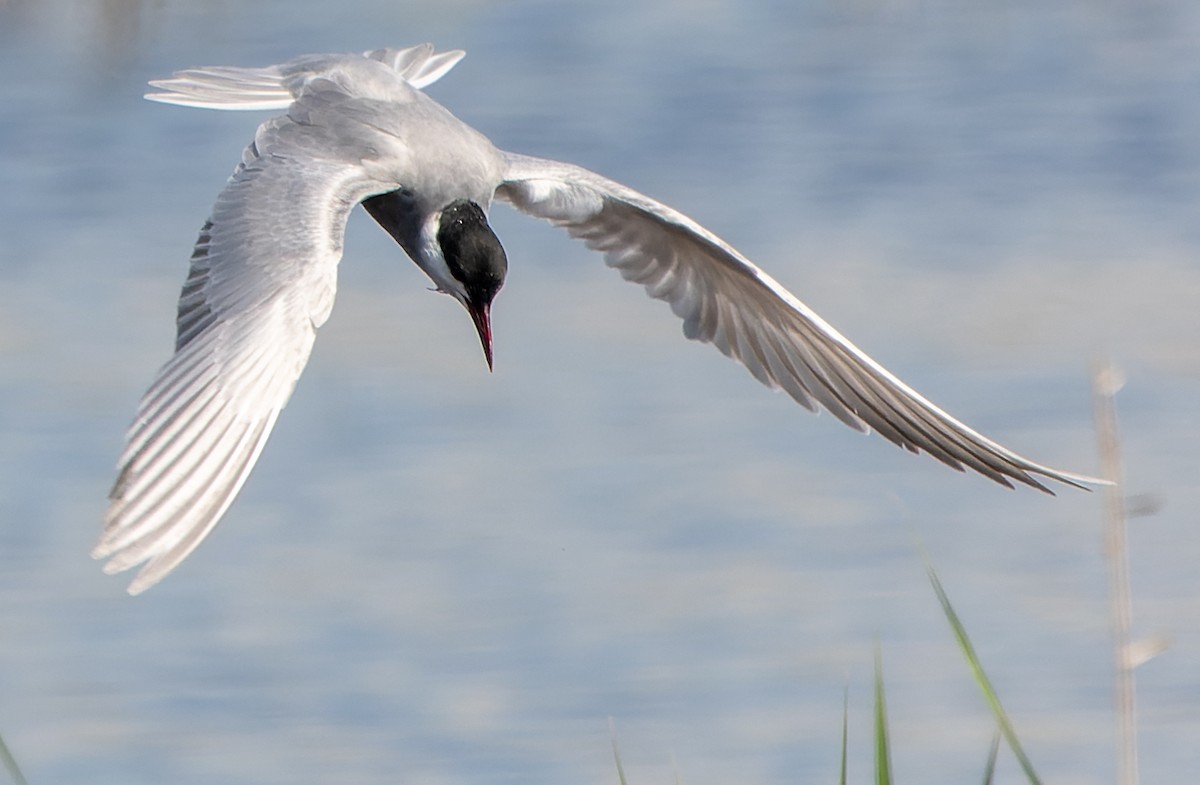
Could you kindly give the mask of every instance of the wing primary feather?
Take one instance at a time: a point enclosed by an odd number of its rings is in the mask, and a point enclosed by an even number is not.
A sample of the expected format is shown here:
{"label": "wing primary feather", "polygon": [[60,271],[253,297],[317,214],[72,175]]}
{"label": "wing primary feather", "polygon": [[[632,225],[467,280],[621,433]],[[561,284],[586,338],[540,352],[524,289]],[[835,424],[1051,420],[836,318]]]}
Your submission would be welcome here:
{"label": "wing primary feather", "polygon": [[[212,460],[236,423],[234,419],[219,411],[211,414],[206,427],[189,441],[173,448],[163,460],[155,463],[153,472],[138,484],[137,493],[118,500],[109,517],[111,526],[97,548],[100,558],[124,550],[145,539],[147,535],[168,529],[205,489],[203,469],[206,461]],[[122,566],[112,567],[113,571],[119,571],[145,558],[136,554],[132,557],[123,556],[115,561]],[[184,489],[195,488],[190,494]],[[126,562],[126,558],[134,558],[133,562]]]}
{"label": "wing primary feather", "polygon": [[214,375],[210,373],[192,378],[180,377],[186,384],[178,389],[167,389],[153,390],[155,399],[160,399],[163,394],[171,393],[162,404],[148,403],[139,412],[136,429],[132,429],[127,439],[127,446],[118,463],[119,467],[136,466],[137,456],[145,454],[148,444],[170,438],[173,430],[186,424],[187,420],[179,420],[182,413],[202,407],[204,403],[198,404],[202,396],[213,397],[216,383]]}
{"label": "wing primary feather", "polygon": [[228,479],[212,494],[213,502],[199,514],[200,524],[183,527],[184,536],[166,552],[155,556],[141,569],[127,590],[132,595],[139,594],[159,581],[175,568],[197,547],[216,525],[235,498],[261,453],[275,420],[274,414],[269,420],[258,423],[255,429],[248,433],[245,440],[251,443],[250,449],[242,451],[240,456],[235,462],[226,465]]}
{"label": "wing primary feather", "polygon": [[807,347],[794,341],[788,341],[783,343],[784,357],[821,404],[823,408],[846,425],[860,432],[866,432],[869,428],[854,414],[835,388],[826,379],[820,363],[811,354]]}
{"label": "wing primary feather", "polygon": [[[925,451],[952,467],[961,469],[962,463],[999,483],[1008,485],[1007,476],[1047,492],[1051,490],[1029,476],[1028,471],[1033,465],[998,445],[991,445],[965,426],[947,421],[936,413],[923,407],[901,406],[882,395],[872,392],[876,388],[868,383],[859,384],[864,403],[871,406],[882,422],[901,421],[911,429],[905,446],[912,451]],[[851,362],[844,365],[844,373],[861,377],[866,372]]]}
{"label": "wing primary feather", "polygon": [[777,340],[767,340],[763,342],[764,355],[772,376],[783,390],[794,400],[805,408],[814,413],[819,410],[811,392],[805,385],[779,352]]}
{"label": "wing primary feather", "polygon": [[121,511],[127,509],[131,500],[135,498],[139,488],[154,480],[158,475],[174,466],[175,457],[192,444],[220,416],[228,403],[217,398],[215,391],[209,386],[185,402],[186,406],[167,415],[163,423],[145,443],[122,467],[119,480],[110,498],[119,503]]}

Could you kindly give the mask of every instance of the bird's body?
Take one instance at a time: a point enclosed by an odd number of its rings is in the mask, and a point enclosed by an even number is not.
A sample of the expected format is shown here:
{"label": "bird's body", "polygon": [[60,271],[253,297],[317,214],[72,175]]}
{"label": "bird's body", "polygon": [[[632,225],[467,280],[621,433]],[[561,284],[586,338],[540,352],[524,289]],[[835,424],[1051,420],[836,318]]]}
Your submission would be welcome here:
{"label": "bird's body", "polygon": [[129,590],[140,592],[166,575],[211,531],[241,488],[310,355],[316,331],[331,313],[347,215],[360,202],[441,290],[467,307],[491,365],[490,305],[508,269],[504,251],[485,219],[494,197],[568,229],[683,318],[686,337],[712,343],[769,386],[781,387],[808,409],[823,407],[857,430],[873,429],[910,451],[925,451],[957,469],[967,466],[1007,486],[1012,479],[1041,488],[1035,474],[1073,485],[1093,480],[1036,464],[983,437],[930,403],[858,349],[736,250],[688,217],[627,187],[576,166],[502,151],[421,91],[460,60],[462,52],[437,53],[425,46],[353,55],[313,55],[268,68],[208,68],[185,71],[154,85],[167,91],[146,96],[163,102],[222,109],[286,109],[261,125],[200,233],[179,303],[176,350],[144,397],[128,435],[103,534],[94,552],[112,573],[148,561]]}

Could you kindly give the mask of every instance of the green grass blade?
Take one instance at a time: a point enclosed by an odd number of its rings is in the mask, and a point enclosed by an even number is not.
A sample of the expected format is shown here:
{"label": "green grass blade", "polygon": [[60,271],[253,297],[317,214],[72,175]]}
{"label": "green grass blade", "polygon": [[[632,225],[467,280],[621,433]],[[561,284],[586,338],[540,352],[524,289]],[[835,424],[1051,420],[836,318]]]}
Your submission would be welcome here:
{"label": "green grass blade", "polygon": [[890,785],[892,778],[889,738],[886,711],[880,647],[877,641],[875,653],[875,671],[874,690],[875,700],[874,713],[875,763],[876,785]]}
{"label": "green grass blade", "polygon": [[1001,737],[999,731],[993,734],[983,780],[983,785],[992,785],[994,780],[994,776]]}
{"label": "green grass blade", "polygon": [[963,656],[967,661],[978,684],[998,724],[1000,731],[1025,773],[1031,785],[1041,785],[1041,782],[1020,743],[1014,728],[993,687],[986,675],[964,627],[952,606],[934,570],[928,566],[927,571],[944,613],[952,628]]}
{"label": "green grass blade", "polygon": [[28,784],[16,761],[4,740],[0,735],[0,759],[15,785],[28,785]]}
{"label": "green grass blade", "polygon": [[622,762],[620,757],[615,728],[615,723],[610,716],[609,722],[611,742],[620,785],[627,785],[626,777],[623,768]]}
{"label": "green grass blade", "polygon": [[839,785],[846,785],[847,781],[847,759],[848,737],[848,686],[844,692],[843,721],[842,726],[840,770]]}

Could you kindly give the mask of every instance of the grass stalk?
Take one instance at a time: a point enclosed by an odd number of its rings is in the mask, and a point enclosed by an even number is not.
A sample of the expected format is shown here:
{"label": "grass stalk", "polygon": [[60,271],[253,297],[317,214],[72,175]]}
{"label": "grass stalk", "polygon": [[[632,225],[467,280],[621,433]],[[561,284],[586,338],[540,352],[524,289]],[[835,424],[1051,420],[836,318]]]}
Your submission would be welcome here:
{"label": "grass stalk", "polygon": [[972,671],[973,675],[985,698],[1003,736],[1014,755],[1017,759],[1031,785],[1042,785],[1016,734],[1015,729],[994,688],[987,676],[968,636],[964,626],[954,610],[933,568],[928,566],[927,572],[945,615],[951,626],[961,651]]}
{"label": "grass stalk", "polygon": [[1001,738],[1001,734],[997,731],[993,736],[989,751],[989,755],[985,767],[983,781],[983,785],[993,785],[995,771]]}
{"label": "grass stalk", "polygon": [[2,736],[0,736],[0,758],[12,781],[16,785],[27,785],[27,781],[7,745],[4,741]]}
{"label": "grass stalk", "polygon": [[1109,360],[1094,362],[1092,377],[1095,425],[1098,436],[1102,478],[1114,483],[1103,489],[1105,517],[1105,549],[1109,571],[1110,611],[1113,635],[1114,657],[1114,691],[1117,727],[1117,784],[1122,785],[1138,785],[1134,662],[1131,653],[1132,608],[1127,540],[1127,516],[1122,485],[1124,479],[1116,415],[1115,395],[1124,384],[1121,375]]}
{"label": "grass stalk", "polygon": [[848,739],[848,686],[844,692],[843,713],[840,768],[839,785],[846,785],[847,781],[847,761]]}
{"label": "grass stalk", "polygon": [[609,721],[610,736],[612,748],[620,785],[628,785],[620,756],[614,720],[610,716]]}
{"label": "grass stalk", "polygon": [[882,667],[882,656],[879,644],[877,640],[875,650],[874,706],[875,768],[875,775],[876,785],[890,785],[892,778],[892,769]]}

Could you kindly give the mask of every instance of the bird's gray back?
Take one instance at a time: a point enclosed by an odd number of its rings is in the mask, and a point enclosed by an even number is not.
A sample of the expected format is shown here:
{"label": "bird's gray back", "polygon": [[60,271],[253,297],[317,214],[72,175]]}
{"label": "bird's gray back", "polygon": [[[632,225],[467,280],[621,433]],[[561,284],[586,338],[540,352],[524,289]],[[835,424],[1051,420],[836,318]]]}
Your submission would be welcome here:
{"label": "bird's gray back", "polygon": [[319,74],[309,73],[296,100],[275,132],[277,145],[300,154],[360,165],[371,179],[419,194],[430,210],[440,209],[455,199],[468,198],[487,208],[507,164],[490,141],[379,61],[350,56],[330,61],[327,57]]}

